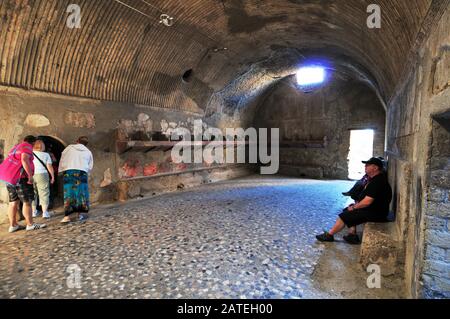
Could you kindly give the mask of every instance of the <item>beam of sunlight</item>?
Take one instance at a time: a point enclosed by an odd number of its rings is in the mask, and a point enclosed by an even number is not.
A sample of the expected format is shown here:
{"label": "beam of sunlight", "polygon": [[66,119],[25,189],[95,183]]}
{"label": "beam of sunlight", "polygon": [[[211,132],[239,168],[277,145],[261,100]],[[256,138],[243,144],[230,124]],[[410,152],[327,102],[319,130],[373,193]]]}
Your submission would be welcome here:
{"label": "beam of sunlight", "polygon": [[296,75],[297,77],[297,81],[298,85],[303,86],[304,86],[323,83],[325,80],[325,70],[323,67],[317,66],[310,66],[306,67],[302,67],[298,70]]}

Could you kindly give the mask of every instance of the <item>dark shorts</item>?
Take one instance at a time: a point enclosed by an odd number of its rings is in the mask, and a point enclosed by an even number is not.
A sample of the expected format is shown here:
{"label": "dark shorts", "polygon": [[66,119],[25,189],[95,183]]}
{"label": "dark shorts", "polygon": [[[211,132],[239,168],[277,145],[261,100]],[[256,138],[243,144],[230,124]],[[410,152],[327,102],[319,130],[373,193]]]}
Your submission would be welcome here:
{"label": "dark shorts", "polygon": [[34,200],[34,189],[33,185],[27,183],[28,179],[21,179],[18,185],[14,186],[10,185],[7,185],[7,188],[10,202],[14,202],[18,200],[19,200],[24,203],[31,202]]}
{"label": "dark shorts", "polygon": [[378,223],[388,222],[387,218],[388,214],[382,214],[375,212],[363,209],[353,210],[355,211],[348,211],[346,208],[339,216],[343,221],[347,227],[352,227],[363,224],[369,222],[380,222]]}

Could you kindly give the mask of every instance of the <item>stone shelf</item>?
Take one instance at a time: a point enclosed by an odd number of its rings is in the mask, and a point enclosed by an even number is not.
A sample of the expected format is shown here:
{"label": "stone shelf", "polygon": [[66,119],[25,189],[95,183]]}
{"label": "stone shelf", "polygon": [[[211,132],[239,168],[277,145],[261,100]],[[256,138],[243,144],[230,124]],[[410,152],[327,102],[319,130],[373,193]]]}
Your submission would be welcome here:
{"label": "stone shelf", "polygon": [[129,151],[148,152],[153,151],[167,151],[173,148],[176,144],[181,143],[180,145],[192,146],[196,146],[200,145],[203,147],[207,145],[222,145],[225,147],[229,145],[235,145],[233,146],[244,145],[248,145],[250,142],[236,141],[173,141],[135,141],[132,140],[128,141],[116,141],[116,145],[117,153],[121,154],[125,153]]}
{"label": "stone shelf", "polygon": [[135,181],[146,180],[156,178],[167,176],[179,175],[199,172],[206,171],[210,171],[218,169],[224,169],[232,167],[234,168],[237,167],[243,167],[243,165],[241,164],[225,164],[223,165],[215,165],[208,167],[203,167],[190,169],[182,171],[177,171],[167,172],[151,175],[145,176],[127,177],[123,177],[118,180],[121,182],[131,182]]}
{"label": "stone shelf", "polygon": [[327,144],[326,141],[322,140],[304,140],[300,141],[281,141],[280,144],[280,148],[325,148]]}

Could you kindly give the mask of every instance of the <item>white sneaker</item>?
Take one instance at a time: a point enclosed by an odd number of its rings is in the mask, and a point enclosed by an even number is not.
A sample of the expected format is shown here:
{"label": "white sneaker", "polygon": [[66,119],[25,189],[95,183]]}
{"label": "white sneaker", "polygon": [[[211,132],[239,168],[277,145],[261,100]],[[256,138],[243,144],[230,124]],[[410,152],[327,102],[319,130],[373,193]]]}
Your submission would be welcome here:
{"label": "white sneaker", "polygon": [[35,210],[37,211],[35,211],[32,213],[32,217],[35,218],[39,216],[39,211]]}
{"label": "white sneaker", "polygon": [[21,225],[17,225],[13,227],[11,225],[9,228],[9,233],[11,233],[21,230],[25,229],[25,227]]}
{"label": "white sneaker", "polygon": [[45,224],[38,224],[36,223],[30,226],[27,226],[26,229],[27,231],[36,230],[47,227],[47,225]]}
{"label": "white sneaker", "polygon": [[54,216],[54,213],[52,212],[47,212],[49,211],[43,213],[43,218],[48,219],[49,219]]}

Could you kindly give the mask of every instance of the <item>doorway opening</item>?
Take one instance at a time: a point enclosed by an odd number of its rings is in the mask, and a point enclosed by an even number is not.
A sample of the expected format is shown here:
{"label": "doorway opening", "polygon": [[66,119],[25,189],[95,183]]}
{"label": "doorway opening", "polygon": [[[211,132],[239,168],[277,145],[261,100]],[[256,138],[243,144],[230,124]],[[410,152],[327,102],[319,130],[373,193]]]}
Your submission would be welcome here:
{"label": "doorway opening", "polygon": [[366,129],[362,130],[350,130],[350,148],[348,156],[348,178],[352,180],[359,180],[364,176],[365,172],[365,165],[361,162],[368,159],[373,156],[374,134],[374,130],[370,129]]}
{"label": "doorway opening", "polygon": [[65,148],[64,143],[56,138],[49,136],[38,136],[38,138],[44,142],[45,146],[45,152],[49,153],[52,159],[53,163],[52,165],[55,173],[55,183],[51,186],[50,193],[50,204],[49,208],[53,209],[63,205],[63,186],[62,181],[58,176],[58,168],[62,153]]}

